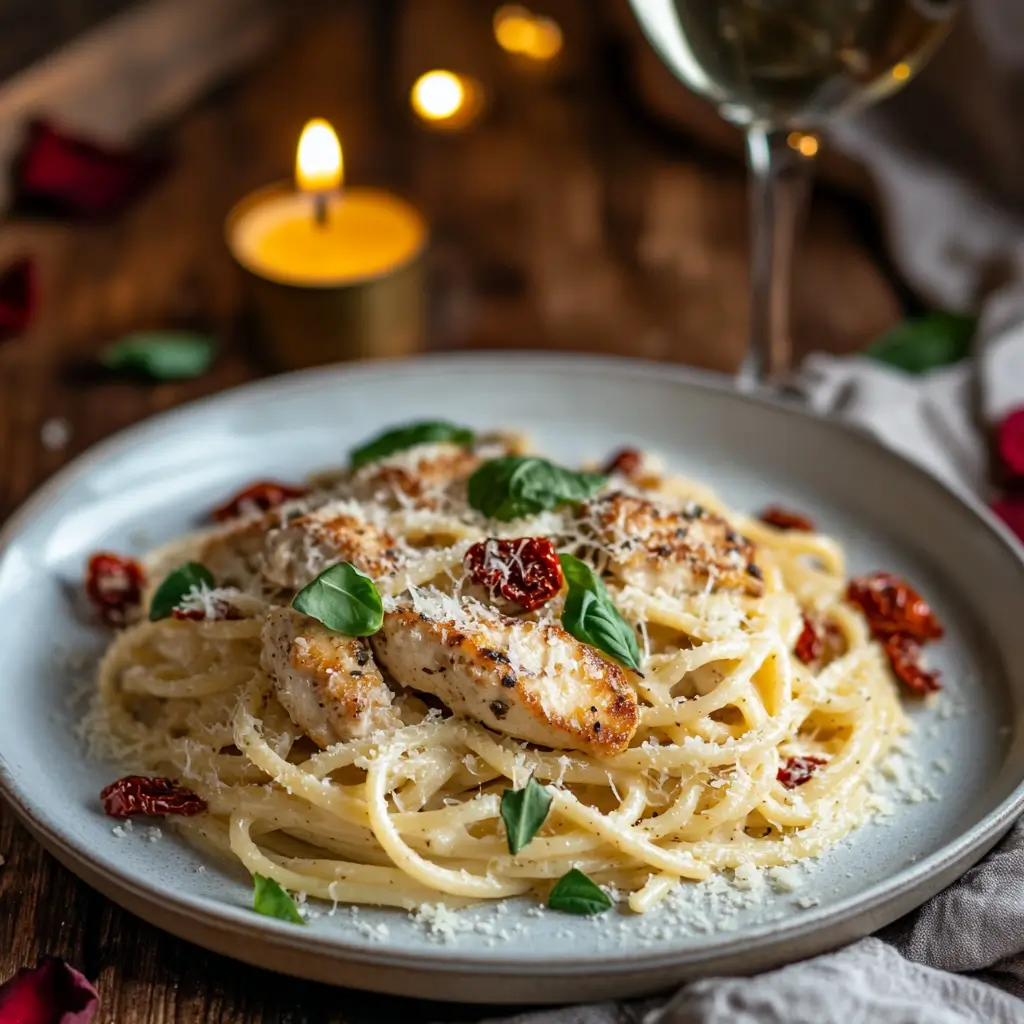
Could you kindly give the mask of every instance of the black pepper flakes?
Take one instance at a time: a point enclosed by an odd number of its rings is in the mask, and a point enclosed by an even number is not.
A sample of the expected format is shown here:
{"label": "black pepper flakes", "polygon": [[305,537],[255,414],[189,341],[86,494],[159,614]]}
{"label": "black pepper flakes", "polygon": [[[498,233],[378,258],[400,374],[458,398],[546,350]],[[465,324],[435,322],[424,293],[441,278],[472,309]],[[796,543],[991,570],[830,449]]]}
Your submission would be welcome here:
{"label": "black pepper flakes", "polygon": [[495,700],[490,703],[489,707],[494,716],[499,720],[504,719],[507,715],[509,710],[509,706],[505,701],[499,700]]}
{"label": "black pepper flakes", "polygon": [[502,677],[501,682],[501,686],[508,688],[515,688],[517,681],[515,675],[510,672]]}
{"label": "black pepper flakes", "polygon": [[756,579],[761,580],[763,579],[763,574],[760,568],[755,563],[749,563],[746,570],[749,575]]}

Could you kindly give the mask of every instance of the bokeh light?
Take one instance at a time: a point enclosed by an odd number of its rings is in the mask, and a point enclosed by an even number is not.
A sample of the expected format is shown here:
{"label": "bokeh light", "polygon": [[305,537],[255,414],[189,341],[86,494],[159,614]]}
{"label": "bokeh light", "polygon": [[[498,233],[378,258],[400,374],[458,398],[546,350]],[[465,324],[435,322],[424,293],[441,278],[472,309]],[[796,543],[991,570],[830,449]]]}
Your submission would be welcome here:
{"label": "bokeh light", "polygon": [[476,118],[483,106],[483,95],[481,86],[474,79],[446,70],[432,70],[420,76],[412,87],[410,99],[413,110],[423,121],[439,128],[453,129],[464,127]]}
{"label": "bokeh light", "polygon": [[563,46],[563,33],[557,22],[551,18],[537,15],[519,4],[501,6],[495,13],[493,19],[494,35],[500,47],[509,53],[525,57],[536,62],[549,62],[559,55]]}
{"label": "bokeh light", "polygon": [[439,70],[424,73],[414,84],[412,92],[412,104],[417,113],[426,120],[445,120],[456,114],[465,101],[465,90],[460,78],[452,72]]}
{"label": "bokeh light", "polygon": [[789,147],[799,152],[804,156],[808,158],[813,157],[818,153],[819,147],[819,141],[814,135],[792,130],[787,137],[787,143]]}
{"label": "bokeh light", "polygon": [[493,21],[495,37],[499,45],[509,53],[525,53],[532,44],[535,31],[533,17],[530,11],[519,5],[506,5],[499,8],[494,14]]}

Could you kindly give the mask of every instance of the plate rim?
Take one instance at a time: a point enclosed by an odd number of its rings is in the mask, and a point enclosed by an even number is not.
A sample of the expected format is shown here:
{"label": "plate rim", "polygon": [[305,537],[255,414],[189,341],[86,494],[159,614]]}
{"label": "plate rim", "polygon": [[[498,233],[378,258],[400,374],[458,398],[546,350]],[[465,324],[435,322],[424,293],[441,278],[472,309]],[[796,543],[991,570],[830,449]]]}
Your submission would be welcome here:
{"label": "plate rim", "polygon": [[[187,892],[170,893],[118,866],[112,858],[77,848],[28,802],[0,750],[0,793],[34,836],[62,852],[61,860],[103,875],[112,888],[119,888],[141,903],[156,903],[163,913],[200,924],[212,914],[221,930],[252,938],[254,924],[260,941],[356,963],[423,969],[443,975],[482,970],[509,977],[529,972],[548,977],[597,970],[619,974],[694,965],[755,952],[769,940],[782,944],[797,943],[829,928],[852,927],[856,919],[883,916],[886,907],[927,887],[930,881],[946,872],[968,868],[1005,833],[1024,806],[1024,775],[1004,800],[963,833],[925,857],[863,891],[835,903],[806,910],[788,920],[763,922],[695,950],[655,950],[639,946],[553,960],[549,954],[507,956],[499,946],[481,950],[437,943],[402,949],[351,944],[344,936],[321,934],[269,918],[254,918],[251,910]],[[106,457],[132,445],[137,438],[216,405],[231,404],[267,394],[300,390],[314,380],[343,382],[386,375],[390,370],[456,368],[460,364],[496,371],[504,362],[521,371],[532,363],[538,371],[552,369],[664,381],[770,409],[842,435],[865,447],[967,511],[1001,544],[1024,581],[1024,550],[1005,526],[974,496],[957,490],[905,456],[883,444],[864,427],[817,412],[792,399],[759,391],[738,392],[731,377],[695,368],[618,356],[520,351],[432,353],[416,357],[351,364],[338,363],[247,382],[158,413],[127,426],[83,451],[34,490],[0,526],[0,561],[30,518],[65,488]],[[872,929],[896,919],[897,913]]]}

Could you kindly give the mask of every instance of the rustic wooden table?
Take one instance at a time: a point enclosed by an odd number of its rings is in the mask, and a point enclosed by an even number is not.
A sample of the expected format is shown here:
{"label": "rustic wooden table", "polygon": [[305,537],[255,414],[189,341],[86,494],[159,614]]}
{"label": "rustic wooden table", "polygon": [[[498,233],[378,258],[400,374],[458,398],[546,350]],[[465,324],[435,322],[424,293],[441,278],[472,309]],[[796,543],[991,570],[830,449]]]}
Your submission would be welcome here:
{"label": "rustic wooden table", "polygon": [[[13,220],[0,227],[0,266],[21,253],[33,254],[41,271],[40,308],[29,334],[0,345],[0,521],[51,473],[92,444],[141,417],[268,372],[250,348],[238,315],[238,280],[220,238],[224,212],[245,190],[288,174],[299,129],[315,113],[333,120],[343,138],[350,181],[383,183],[405,191],[427,210],[433,224],[431,345],[435,347],[532,347],[620,353],[731,370],[741,357],[746,329],[746,216],[743,169],[725,147],[698,141],[650,116],[634,82],[639,43],[620,0],[554,0],[544,5],[563,25],[567,47],[555,67],[524,69],[497,48],[490,31],[491,6],[475,0],[375,0],[374,4],[337,1],[284,28],[278,44],[244,79],[226,86],[166,132],[174,163],[171,173],[116,223],[86,226]],[[483,1008],[429,1005],[328,988],[249,968],[163,934],[91,891],[44,853],[0,805],[0,979],[45,953],[66,957],[95,981],[102,997],[102,1024],[168,1024],[172,1022],[298,1022],[475,1019]],[[900,316],[896,293],[866,241],[873,230],[864,206],[826,188],[816,198],[796,274],[795,331],[798,349],[855,350]],[[211,373],[197,382],[149,385],[98,379],[82,369],[100,345],[129,329],[183,321],[202,323],[223,339],[223,354]],[[487,114],[472,131],[437,135],[412,122],[405,100],[411,80],[434,65],[479,75],[490,93]],[[40,428],[51,418],[64,418],[72,430],[66,447],[43,446]]]}

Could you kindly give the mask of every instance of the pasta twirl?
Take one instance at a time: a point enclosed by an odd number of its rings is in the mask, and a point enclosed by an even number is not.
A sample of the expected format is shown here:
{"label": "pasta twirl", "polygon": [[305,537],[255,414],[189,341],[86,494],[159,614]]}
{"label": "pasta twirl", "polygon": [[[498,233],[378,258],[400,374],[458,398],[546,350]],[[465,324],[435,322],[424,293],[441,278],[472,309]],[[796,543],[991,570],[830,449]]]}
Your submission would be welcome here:
{"label": "pasta twirl", "polygon": [[[872,774],[907,724],[886,659],[858,611],[846,602],[842,547],[817,533],[780,530],[724,508],[707,489],[656,472],[634,481],[614,474],[594,495],[504,522],[487,519],[467,502],[466,476],[492,452],[442,443],[418,446],[355,470],[323,476],[311,492],[280,507],[191,537],[149,558],[150,580],[186,557],[201,560],[216,575],[218,590],[191,596],[196,614],[136,623],[117,635],[100,666],[96,699],[84,726],[99,752],[134,769],[173,776],[207,800],[209,813],[178,824],[190,839],[290,888],[324,899],[409,908],[440,899],[453,905],[541,892],[572,867],[630,893],[629,906],[642,913],[683,883],[744,865],[777,866],[816,856],[870,816]],[[444,644],[476,614],[486,626],[531,623],[524,642],[541,644],[562,619],[566,589],[530,612],[480,588],[464,566],[467,549],[482,540],[542,537],[594,567],[615,607],[636,633],[641,672],[630,672],[599,654],[599,666],[627,680],[636,705],[635,732],[617,750],[578,741],[553,747],[523,740],[506,718],[455,714],[383,660],[379,637],[369,636],[357,676],[376,668],[387,688],[378,727],[360,730],[333,716],[329,742],[315,742],[267,655],[267,621],[325,566],[345,558],[373,577],[388,616],[408,608],[410,619],[430,623],[452,616]],[[551,807],[537,834],[515,857],[509,853],[500,814],[501,793],[532,778],[549,788]],[[529,679],[551,652],[515,650],[498,651],[515,679]],[[824,638],[819,655],[806,664],[794,649],[809,620]],[[575,711],[569,681],[555,699]]]}

